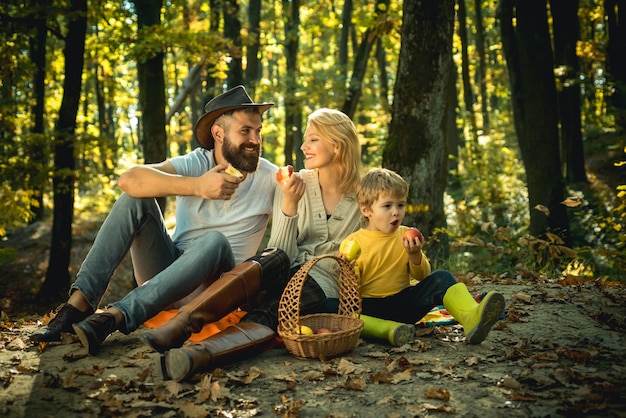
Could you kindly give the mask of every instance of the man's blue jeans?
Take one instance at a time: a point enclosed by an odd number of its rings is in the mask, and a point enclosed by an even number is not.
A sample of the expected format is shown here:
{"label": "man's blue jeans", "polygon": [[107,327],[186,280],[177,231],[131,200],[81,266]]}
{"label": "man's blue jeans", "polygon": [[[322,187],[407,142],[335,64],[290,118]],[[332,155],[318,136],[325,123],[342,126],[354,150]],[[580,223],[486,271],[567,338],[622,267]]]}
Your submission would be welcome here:
{"label": "man's blue jeans", "polygon": [[93,309],[97,308],[116,269],[130,250],[135,277],[138,285],[123,298],[110,305],[121,311],[125,319],[125,325],[121,331],[127,333],[134,331],[144,322],[165,308],[181,306],[225,272],[230,270],[236,265],[230,246],[224,235],[216,231],[209,231],[198,238],[183,252],[176,248],[167,231],[164,220],[156,200],[152,198],[141,199],[122,194],[115,204],[102,226],[70,289],[70,294],[77,289],[84,295]]}

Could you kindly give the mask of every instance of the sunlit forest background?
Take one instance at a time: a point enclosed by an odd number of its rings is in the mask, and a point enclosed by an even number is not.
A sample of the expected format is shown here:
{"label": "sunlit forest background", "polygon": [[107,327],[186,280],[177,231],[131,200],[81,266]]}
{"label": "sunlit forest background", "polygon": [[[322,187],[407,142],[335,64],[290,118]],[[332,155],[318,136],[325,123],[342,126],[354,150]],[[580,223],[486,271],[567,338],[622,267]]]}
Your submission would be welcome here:
{"label": "sunlit forest background", "polygon": [[[360,134],[364,169],[385,166],[399,171],[412,185],[406,224],[417,226],[428,235],[427,253],[437,267],[515,277],[530,275],[576,280],[620,280],[626,264],[624,147],[626,30],[618,15],[626,6],[621,0],[501,1],[333,0],[127,0],[5,0],[0,6],[0,236],[9,239],[13,231],[35,222],[53,222],[50,263],[46,281],[64,284],[68,278],[64,249],[71,250],[72,225],[79,219],[103,219],[120,192],[115,183],[120,173],[135,164],[159,161],[191,151],[197,145],[191,129],[209,99],[235,85],[244,84],[255,100],[277,103],[264,117],[263,156],[277,164],[304,167],[299,147],[307,115],[320,106],[341,109],[353,119]],[[554,182],[558,203],[533,199],[532,192],[542,175],[546,183]],[[533,140],[554,145],[558,155],[548,163],[533,155]],[[420,152],[441,148],[439,166]],[[538,103],[547,103],[549,111],[524,119]],[[9,263],[17,255],[9,247],[0,253],[0,262]],[[533,46],[538,44],[536,65],[524,65],[524,46],[531,63]],[[548,69],[546,85],[535,72],[544,62]],[[172,212],[174,200],[160,202],[168,214]],[[439,210],[428,199],[441,202],[442,216],[431,215]],[[530,101],[532,91],[545,95],[539,102]],[[537,128],[548,125],[555,135],[543,137],[546,131]],[[434,178],[444,182],[439,194]],[[446,89],[430,95],[439,84]],[[523,58],[514,66],[516,52]]]}

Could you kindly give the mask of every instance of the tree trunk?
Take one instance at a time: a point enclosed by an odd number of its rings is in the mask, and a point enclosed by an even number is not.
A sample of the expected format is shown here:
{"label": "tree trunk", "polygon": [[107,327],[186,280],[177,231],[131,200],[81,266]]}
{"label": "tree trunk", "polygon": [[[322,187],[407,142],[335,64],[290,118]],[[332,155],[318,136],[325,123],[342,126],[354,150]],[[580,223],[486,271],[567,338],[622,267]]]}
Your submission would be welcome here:
{"label": "tree trunk", "polygon": [[551,12],[553,19],[553,25],[555,56],[555,64],[558,69],[557,76],[559,81],[558,98],[558,104],[560,124],[562,161],[564,168],[563,172],[568,182],[587,182],[585,163],[581,121],[581,91],[579,75],[580,67],[576,53],[577,43],[580,39],[578,15],[577,15],[579,0],[550,0]]}
{"label": "tree trunk", "polygon": [[[456,87],[457,81],[457,71],[451,70],[448,75],[449,79],[448,84],[447,121],[446,136],[447,147],[448,163],[447,167],[448,173],[458,173],[459,165],[459,151],[464,145],[464,136],[457,126],[457,120],[458,96]],[[458,189],[460,185],[458,181],[458,174],[451,179],[450,186],[455,189]],[[450,62],[450,66],[454,69],[454,62]]]}
{"label": "tree trunk", "polygon": [[[300,0],[283,0],[283,10],[285,17],[284,27],[285,39],[286,77],[286,87],[284,96],[285,106],[285,164],[294,165],[297,171],[305,166],[300,153],[296,152],[299,148],[302,142],[302,106],[297,94],[298,88],[297,84],[298,74],[298,59],[299,39],[298,32],[300,24],[299,6]],[[294,164],[294,153],[296,157],[296,161]]]}
{"label": "tree trunk", "polygon": [[35,102],[32,112],[34,122],[32,132],[34,134],[33,138],[28,144],[30,148],[27,152],[31,159],[35,164],[31,166],[28,180],[33,191],[33,198],[37,203],[30,206],[33,213],[32,223],[43,219],[44,209],[43,197],[47,180],[47,171],[40,168],[48,166],[49,151],[47,139],[43,138],[44,130],[45,81],[46,67],[46,55],[47,29],[46,15],[49,5],[49,0],[35,0],[33,7],[38,11],[34,19],[35,36],[30,39],[30,47],[31,59],[35,67],[33,79],[33,89],[35,97]]}
{"label": "tree trunk", "polygon": [[622,130],[626,129],[626,55],[624,52],[624,46],[626,43],[626,23],[621,25],[621,12],[623,7],[626,16],[626,0],[605,0],[605,12],[607,17],[608,33],[608,37],[606,66],[608,78],[614,89],[614,91],[609,102],[612,106],[612,113],[615,115],[616,123]]}
{"label": "tree trunk", "polygon": [[376,7],[376,18],[372,27],[368,28],[364,34],[361,42],[358,47],[354,61],[353,69],[345,101],[341,110],[353,120],[362,92],[362,84],[366,73],[368,60],[371,52],[379,37],[387,30],[384,19],[380,17],[388,12],[389,0],[377,0]]}
{"label": "tree trunk", "polygon": [[[141,137],[145,163],[155,163],[164,161],[167,157],[167,139],[165,127],[165,82],[163,69],[164,53],[160,50],[152,56],[137,63],[139,86],[139,100],[142,112],[141,125],[143,133]],[[160,25],[160,17],[162,4],[161,0],[134,0],[139,30],[152,26]],[[166,208],[166,198],[159,198],[159,204],[163,212]]]}
{"label": "tree trunk", "polygon": [[259,60],[260,40],[261,0],[250,0],[248,8],[249,32],[250,41],[247,46],[246,57],[247,55],[246,78],[246,87],[252,97],[256,97],[256,86],[260,78],[260,67],[261,65]]}
{"label": "tree trunk", "polygon": [[464,104],[466,111],[466,116],[464,119],[469,120],[470,126],[471,148],[470,157],[474,158],[475,153],[478,152],[478,144],[476,118],[473,110],[474,96],[470,80],[469,71],[468,45],[466,9],[465,8],[465,0],[458,0],[458,11],[459,35],[461,42],[462,74]]}
{"label": "tree trunk", "polygon": [[485,52],[485,45],[482,15],[481,0],[475,0],[475,9],[476,43],[476,51],[478,58],[478,82],[480,93],[480,99],[482,119],[482,129],[484,134],[489,134],[490,130],[490,125],[488,107],[488,102],[486,73]]}
{"label": "tree trunk", "polygon": [[74,153],[76,122],[81,93],[81,85],[84,62],[85,40],[87,21],[87,0],[71,0],[67,15],[69,20],[64,50],[65,65],[62,100],[55,132],[54,149],[55,150],[53,183],[54,191],[54,202],[52,231],[49,263],[45,280],[39,292],[39,298],[43,300],[55,300],[63,297],[69,288],[70,282],[69,267],[72,242],[72,228],[74,199],[75,165]]}
{"label": "tree trunk", "polygon": [[443,202],[447,173],[447,152],[446,148],[448,117],[448,94],[452,57],[452,42],[455,0],[443,0],[437,1],[422,0],[404,2],[398,70],[394,90],[394,99],[389,135],[383,153],[383,166],[398,172],[410,185],[407,214],[404,223],[418,227],[428,236],[437,228],[445,225]]}
{"label": "tree trunk", "polygon": [[340,68],[340,77],[341,85],[345,85],[347,78],[347,70],[349,51],[348,47],[352,28],[353,4],[353,0],[345,0],[342,9],[342,21],[340,41],[339,49],[338,64]]}
{"label": "tree trunk", "polygon": [[390,110],[389,92],[389,88],[387,66],[388,62],[387,61],[385,50],[382,39],[378,38],[376,45],[376,58],[380,80],[380,91],[378,96],[381,105],[383,109]]}
{"label": "tree trunk", "polygon": [[238,0],[223,0],[224,34],[225,38],[232,40],[233,44],[233,50],[231,51],[227,83],[228,87],[231,88],[244,83],[243,77],[242,62],[241,22],[239,16],[239,7]]}
{"label": "tree trunk", "polygon": [[[526,173],[529,202],[530,220],[530,233],[535,236],[542,236],[547,232],[561,235],[569,245],[569,225],[565,208],[562,204],[564,194],[560,165],[559,142],[556,111],[557,105],[552,53],[547,21],[546,0],[523,1],[503,0],[500,4],[502,38],[504,54],[506,58],[511,88],[511,94],[514,117],[514,124]],[[544,206],[550,211],[538,210]]]}

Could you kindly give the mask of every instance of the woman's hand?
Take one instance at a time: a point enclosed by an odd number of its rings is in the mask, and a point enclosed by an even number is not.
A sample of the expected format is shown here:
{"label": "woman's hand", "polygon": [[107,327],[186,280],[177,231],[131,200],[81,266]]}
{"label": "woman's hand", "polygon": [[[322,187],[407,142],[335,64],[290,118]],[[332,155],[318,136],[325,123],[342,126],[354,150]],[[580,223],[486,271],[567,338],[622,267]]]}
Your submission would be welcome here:
{"label": "woman's hand", "polygon": [[287,216],[295,216],[297,213],[297,209],[298,203],[304,194],[306,189],[305,183],[298,173],[293,173],[286,182],[277,180],[277,183],[282,191],[284,196],[282,207],[283,214]]}

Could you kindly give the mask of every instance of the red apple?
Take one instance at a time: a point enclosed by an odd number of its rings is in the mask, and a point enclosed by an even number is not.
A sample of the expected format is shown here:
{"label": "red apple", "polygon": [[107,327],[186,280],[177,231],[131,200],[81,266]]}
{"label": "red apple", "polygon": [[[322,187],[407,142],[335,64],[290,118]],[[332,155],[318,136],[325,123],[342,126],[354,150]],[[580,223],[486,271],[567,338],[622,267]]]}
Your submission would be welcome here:
{"label": "red apple", "polygon": [[278,181],[282,183],[287,183],[290,177],[293,173],[295,169],[290,165],[280,167],[276,175],[277,181]]}
{"label": "red apple", "polygon": [[355,240],[345,239],[340,245],[339,250],[340,254],[344,256],[347,261],[351,261],[356,259],[360,256],[361,252],[361,248],[359,244]]}
{"label": "red apple", "polygon": [[331,331],[329,329],[325,328],[318,328],[315,332],[315,334],[324,334],[331,333]]}
{"label": "red apple", "polygon": [[404,233],[402,237],[404,239],[411,240],[415,238],[419,239],[420,243],[424,243],[424,239],[423,234],[416,228],[412,227],[407,229]]}

